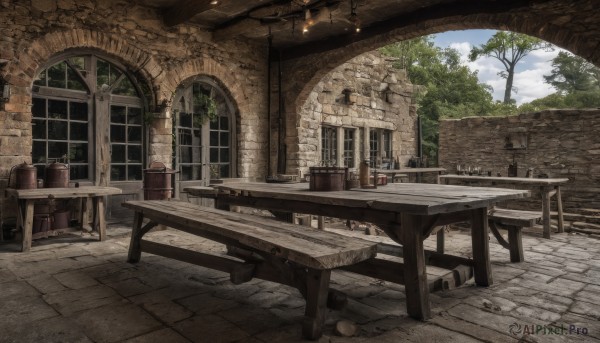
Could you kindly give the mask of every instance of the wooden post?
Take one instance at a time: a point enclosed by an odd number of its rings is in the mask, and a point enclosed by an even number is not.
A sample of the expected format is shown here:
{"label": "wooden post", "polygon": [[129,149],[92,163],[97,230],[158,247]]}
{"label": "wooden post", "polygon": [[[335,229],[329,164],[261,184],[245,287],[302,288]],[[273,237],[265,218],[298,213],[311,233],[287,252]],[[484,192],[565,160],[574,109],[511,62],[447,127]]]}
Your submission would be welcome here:
{"label": "wooden post", "polygon": [[96,207],[95,205],[96,218],[94,223],[98,225],[99,238],[100,242],[106,239],[106,222],[105,213],[104,196],[95,197]]}
{"label": "wooden post", "polygon": [[483,208],[475,209],[471,211],[471,227],[472,245],[474,266],[475,280],[476,284],[482,286],[490,286],[493,282],[489,252],[489,234],[487,208]]}
{"label": "wooden post", "polygon": [[318,216],[318,229],[320,230],[324,230],[324,225],[325,227],[324,220],[324,216],[320,216],[322,215]]}
{"label": "wooden post", "polygon": [[303,323],[303,336],[308,339],[312,340],[316,340],[321,337],[327,311],[326,307],[329,290],[329,283],[331,272],[330,270],[316,270],[308,267],[306,281],[307,288],[306,295],[306,302],[305,317]]}
{"label": "wooden post", "polygon": [[143,235],[142,230],[143,214],[139,212],[135,212],[134,216],[134,220],[132,230],[130,243],[128,257],[128,263],[136,263],[140,261],[141,255],[141,247],[140,242]]}
{"label": "wooden post", "polygon": [[26,252],[30,251],[31,247],[32,239],[33,217],[34,207],[34,200],[28,199],[24,201],[25,205],[25,213],[22,228],[22,247],[21,251]]}
{"label": "wooden post", "polygon": [[540,189],[542,200],[542,206],[543,238],[551,238],[550,217],[550,195],[551,187],[542,186]]}
{"label": "wooden post", "polygon": [[423,217],[402,213],[401,216],[401,233],[403,241],[404,276],[407,307],[407,311],[410,316],[416,319],[425,320],[431,318],[429,298],[429,287],[427,279],[423,240]]}
{"label": "wooden post", "polygon": [[445,231],[443,226],[437,233],[437,240],[436,245],[437,243],[436,249],[438,253],[444,253],[445,237]]}
{"label": "wooden post", "polygon": [[558,184],[556,187],[556,200],[557,204],[558,220],[558,232],[563,234],[564,230],[564,223],[563,210],[561,192],[560,187]]}
{"label": "wooden post", "polygon": [[522,235],[521,228],[517,226],[509,225],[511,226],[507,226],[508,232],[508,237],[510,257],[511,262],[524,262],[524,256],[522,240]]}

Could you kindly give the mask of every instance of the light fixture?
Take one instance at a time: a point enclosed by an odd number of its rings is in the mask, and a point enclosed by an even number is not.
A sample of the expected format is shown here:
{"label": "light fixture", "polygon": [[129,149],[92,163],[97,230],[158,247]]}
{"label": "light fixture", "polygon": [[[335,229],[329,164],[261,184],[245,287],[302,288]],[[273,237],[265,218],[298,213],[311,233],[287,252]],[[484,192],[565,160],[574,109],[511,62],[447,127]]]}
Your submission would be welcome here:
{"label": "light fixture", "polygon": [[211,0],[210,3],[210,5],[216,5],[220,2],[217,0]]}
{"label": "light fixture", "polygon": [[357,0],[351,0],[350,2],[351,8],[351,12],[349,20],[350,22],[354,27],[355,32],[357,33],[361,32],[361,23],[356,12],[356,10],[358,5]]}

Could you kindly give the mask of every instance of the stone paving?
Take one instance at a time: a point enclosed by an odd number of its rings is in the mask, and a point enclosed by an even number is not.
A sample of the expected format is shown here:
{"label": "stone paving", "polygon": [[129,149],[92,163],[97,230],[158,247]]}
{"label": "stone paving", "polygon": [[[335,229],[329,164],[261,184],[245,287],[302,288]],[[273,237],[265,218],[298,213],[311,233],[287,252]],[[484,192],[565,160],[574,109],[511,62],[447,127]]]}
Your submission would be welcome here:
{"label": "stone paving", "polygon": [[[125,226],[111,226],[108,241],[98,242],[88,237],[65,236],[35,241],[31,253],[20,253],[18,243],[0,244],[0,342],[300,342],[304,302],[298,291],[289,287],[258,280],[235,286],[230,283],[228,274],[144,253],[140,263],[133,265],[126,262],[130,231]],[[507,251],[494,242],[490,243],[494,284],[487,288],[474,286],[472,281],[456,289],[431,294],[433,318],[426,323],[407,318],[403,286],[346,272],[333,272],[332,287],[344,291],[350,298],[345,310],[329,312],[324,336],[318,342],[600,342],[600,241],[585,235],[553,234],[551,241],[529,235],[524,237],[526,263],[510,263]],[[168,229],[149,233],[147,238],[188,248],[200,247],[222,254],[225,248],[212,242]],[[459,229],[447,234],[447,252],[469,256],[470,237]],[[350,320],[360,329],[354,337],[338,337],[332,330],[339,320]],[[435,239],[430,237],[425,244],[431,248],[435,247]]]}

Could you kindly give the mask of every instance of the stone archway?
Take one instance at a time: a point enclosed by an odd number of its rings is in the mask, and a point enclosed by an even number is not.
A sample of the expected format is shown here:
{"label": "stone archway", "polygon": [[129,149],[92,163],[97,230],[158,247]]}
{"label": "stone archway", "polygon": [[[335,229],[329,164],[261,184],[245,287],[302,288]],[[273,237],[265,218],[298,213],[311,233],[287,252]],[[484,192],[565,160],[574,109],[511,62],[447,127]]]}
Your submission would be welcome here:
{"label": "stone archway", "polygon": [[[357,40],[345,46],[283,61],[282,67],[284,78],[283,101],[285,105],[284,114],[287,123],[285,132],[288,156],[290,146],[299,144],[297,129],[294,124],[298,122],[297,117],[315,86],[325,75],[338,66],[356,56],[395,42],[452,30],[487,29],[507,30],[522,33],[540,38],[572,52],[600,66],[600,50],[596,48],[600,42],[596,39],[587,39],[580,35],[586,28],[566,25],[572,16],[581,15],[587,11],[596,12],[595,4],[587,2],[578,7],[567,2],[559,4],[564,8],[558,9],[556,3],[528,5],[522,11],[518,8],[509,11],[487,12],[483,9],[469,13],[454,13],[447,15],[435,13],[428,18],[415,19],[393,30],[361,40]],[[548,18],[540,14],[547,12]],[[535,8],[536,14],[531,9]]]}

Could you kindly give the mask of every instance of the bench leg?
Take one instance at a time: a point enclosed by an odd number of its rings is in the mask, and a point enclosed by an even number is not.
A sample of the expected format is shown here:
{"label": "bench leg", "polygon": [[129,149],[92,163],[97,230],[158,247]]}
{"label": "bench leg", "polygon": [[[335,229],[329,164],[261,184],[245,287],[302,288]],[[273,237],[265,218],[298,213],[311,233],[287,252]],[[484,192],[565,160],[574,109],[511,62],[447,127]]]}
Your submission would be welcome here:
{"label": "bench leg", "polygon": [[444,253],[445,237],[445,227],[442,227],[437,233],[437,244],[436,248],[437,252],[442,254]]}
{"label": "bench leg", "polygon": [[321,337],[326,315],[326,309],[331,271],[329,270],[317,270],[309,268],[307,272],[306,286],[307,286],[305,317],[303,323],[303,336],[308,339],[312,340],[316,340]]}
{"label": "bench leg", "polygon": [[510,258],[511,262],[524,262],[524,256],[522,240],[522,235],[521,228],[517,226],[507,226],[508,232],[509,249],[510,253]]}
{"label": "bench leg", "polygon": [[132,230],[130,243],[128,257],[128,263],[136,263],[140,261],[141,255],[141,239],[144,233],[142,230],[143,214],[139,213],[140,212],[135,212],[133,226]]}

